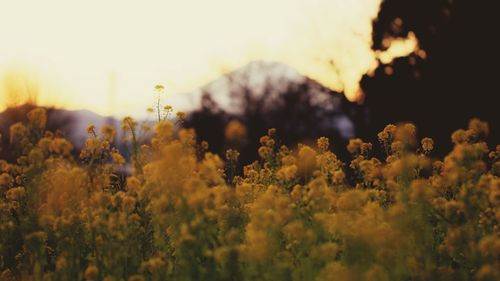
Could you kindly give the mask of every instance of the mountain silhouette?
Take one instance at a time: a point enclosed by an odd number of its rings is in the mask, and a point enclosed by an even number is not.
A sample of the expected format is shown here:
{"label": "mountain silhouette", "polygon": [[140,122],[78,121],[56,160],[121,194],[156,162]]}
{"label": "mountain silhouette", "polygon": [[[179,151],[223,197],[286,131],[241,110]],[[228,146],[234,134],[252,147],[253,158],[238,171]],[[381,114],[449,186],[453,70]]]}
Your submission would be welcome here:
{"label": "mountain silhouette", "polygon": [[[45,107],[47,114],[47,122],[46,129],[50,131],[58,133],[71,141],[75,148],[74,153],[79,152],[88,136],[86,128],[91,124],[95,125],[98,129],[105,125],[114,125],[118,124],[118,120],[112,117],[106,117],[87,110],[70,110],[59,108],[49,107]],[[8,108],[0,113],[0,133],[2,136],[1,143],[1,147],[5,148],[9,148],[9,127],[13,124],[18,122],[27,123],[27,113],[38,106],[31,103],[27,103],[22,105]],[[17,156],[12,154],[12,150],[8,149],[4,149],[0,151],[0,158],[15,162]]]}
{"label": "mountain silhouette", "polygon": [[278,137],[282,144],[294,145],[300,142],[310,142],[321,136],[331,137],[335,148],[342,148],[348,139],[356,135],[356,125],[361,119],[361,107],[348,101],[343,94],[331,90],[316,81],[301,74],[291,67],[285,64],[274,62],[254,61],[239,69],[233,71],[209,83],[200,89],[201,107],[189,114],[185,123],[186,127],[194,128],[200,141],[205,140],[209,142],[211,150],[222,154],[230,146],[224,137],[224,129],[230,121],[237,120],[246,127],[247,134],[246,141],[237,145],[242,155],[243,162],[252,159],[256,159],[256,152],[259,146],[258,140],[260,136],[265,135],[268,128],[276,128]]}

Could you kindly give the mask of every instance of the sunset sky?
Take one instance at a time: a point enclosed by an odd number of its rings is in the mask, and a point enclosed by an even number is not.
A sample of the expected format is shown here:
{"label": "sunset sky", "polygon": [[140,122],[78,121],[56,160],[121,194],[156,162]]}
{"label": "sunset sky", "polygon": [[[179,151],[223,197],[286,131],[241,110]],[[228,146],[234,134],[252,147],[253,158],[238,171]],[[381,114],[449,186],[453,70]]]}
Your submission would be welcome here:
{"label": "sunset sky", "polygon": [[[404,55],[416,49],[416,38],[394,43],[389,54],[374,54],[371,49],[371,23],[378,11],[381,0],[230,0],[104,1],[8,1],[0,0],[0,109],[13,100],[13,91],[19,101],[25,99],[27,91],[37,94],[39,103],[77,109],[88,109],[104,115],[140,114],[153,103],[153,89],[156,84],[164,84],[167,92],[166,102],[176,105],[184,93],[192,91],[226,72],[255,60],[266,60],[282,62],[336,90],[343,90],[353,99],[358,91],[358,82],[362,75],[376,68],[376,56],[386,61],[395,56]],[[334,61],[340,75],[329,64]]]}

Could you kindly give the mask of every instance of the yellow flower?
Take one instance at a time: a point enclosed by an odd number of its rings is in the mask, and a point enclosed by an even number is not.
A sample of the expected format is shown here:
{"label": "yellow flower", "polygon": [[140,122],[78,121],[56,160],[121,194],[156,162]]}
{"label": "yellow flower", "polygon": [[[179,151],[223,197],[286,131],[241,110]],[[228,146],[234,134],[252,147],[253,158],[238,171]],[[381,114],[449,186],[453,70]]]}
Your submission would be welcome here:
{"label": "yellow flower", "polygon": [[104,137],[104,139],[110,142],[113,140],[116,134],[115,128],[113,126],[109,125],[106,125],[101,128],[101,132]]}
{"label": "yellow flower", "polygon": [[97,280],[98,275],[98,271],[97,267],[93,266],[89,266],[85,271],[84,276],[85,280],[90,281]]}
{"label": "yellow flower", "polygon": [[132,117],[128,116],[127,116],[123,118],[122,123],[122,129],[126,131],[132,130],[136,130],[135,129],[138,124],[137,121],[135,121]]}
{"label": "yellow flower", "polygon": [[206,180],[209,183],[215,184],[224,182],[223,177],[222,179],[223,174],[222,169],[224,167],[224,163],[221,158],[217,155],[210,153],[206,153],[204,159],[201,164],[199,168],[199,173],[201,178]]}
{"label": "yellow flower", "polygon": [[27,129],[22,123],[18,122],[10,126],[9,132],[10,134],[10,143],[13,144],[20,142],[27,134]]}
{"label": "yellow flower", "polygon": [[357,280],[355,274],[355,272],[350,268],[341,264],[338,262],[331,262],[325,266],[320,273],[317,279],[319,281],[341,280],[346,281],[353,281]]}
{"label": "yellow flower", "polygon": [[123,208],[127,213],[131,213],[135,210],[136,204],[136,200],[131,196],[124,196],[122,204]]}
{"label": "yellow flower", "polygon": [[469,132],[466,131],[462,129],[459,129],[454,132],[451,137],[453,143],[455,144],[459,144],[464,143],[469,141],[470,136]]}
{"label": "yellow flower", "polygon": [[288,165],[292,165],[296,164],[296,159],[295,157],[291,155],[288,155],[281,158],[282,165],[286,166]]}
{"label": "yellow flower", "polygon": [[131,191],[138,192],[141,187],[141,183],[140,183],[139,179],[133,176],[131,176],[127,178],[127,184],[126,182],[127,189]]}
{"label": "yellow flower", "polygon": [[398,140],[402,142],[406,145],[414,145],[416,141],[416,126],[410,123],[406,123],[406,124],[398,126],[396,130],[395,136],[395,140]]}
{"label": "yellow flower", "polygon": [[113,162],[118,165],[124,165],[126,162],[125,158],[117,151],[113,151],[111,154]]}
{"label": "yellow flower", "polygon": [[276,134],[276,130],[275,128],[272,128],[268,129],[268,136],[270,137],[274,137]]}
{"label": "yellow flower", "polygon": [[344,180],[346,176],[344,172],[342,170],[338,170],[333,173],[333,180],[335,184],[339,184],[343,183]]}
{"label": "yellow flower", "polygon": [[314,257],[320,260],[327,261],[331,260],[336,258],[336,257],[340,251],[340,248],[338,244],[332,242],[329,242],[322,244],[314,248],[311,254]]}
{"label": "yellow flower", "polygon": [[448,201],[445,205],[445,214],[446,218],[450,220],[450,221],[457,222],[461,220],[463,218],[464,214],[464,208],[465,208],[463,203],[453,200],[452,201]]}
{"label": "yellow flower", "polygon": [[381,143],[386,143],[390,144],[393,140],[396,130],[397,127],[395,125],[391,124],[390,124],[386,126],[383,131],[378,134],[378,138]]}
{"label": "yellow flower", "polygon": [[39,129],[44,129],[46,125],[47,121],[47,117],[46,110],[42,108],[36,108],[27,113],[27,117],[33,127]]}
{"label": "yellow flower", "polygon": [[160,84],[156,84],[154,88],[157,93],[163,93],[165,89],[164,85]]}
{"label": "yellow flower", "polygon": [[247,132],[246,128],[242,123],[237,120],[231,120],[227,125],[224,133],[226,140],[230,141],[231,142],[236,142],[244,140],[246,137]]}
{"label": "yellow flower", "polygon": [[237,162],[240,155],[240,153],[236,150],[232,149],[228,149],[226,152],[226,160],[234,162]]}
{"label": "yellow flower", "polygon": [[137,275],[133,275],[128,278],[128,281],[143,281],[145,280],[143,276],[141,275],[135,274]]}
{"label": "yellow flower", "polygon": [[403,142],[399,141],[394,141],[390,146],[392,153],[397,154],[395,155],[400,155],[404,152],[405,146]]}
{"label": "yellow flower", "polygon": [[351,190],[344,192],[337,201],[337,207],[341,210],[347,211],[350,210],[357,210],[361,208],[365,203],[367,199],[367,194],[364,192],[360,190]]}
{"label": "yellow flower", "polygon": [[353,139],[350,139],[348,144],[347,147],[348,152],[354,155],[356,155],[360,153],[360,148],[363,142],[361,139],[357,138]]}
{"label": "yellow flower", "polygon": [[24,187],[13,187],[15,188],[11,188],[6,192],[5,196],[7,200],[15,201],[19,201],[23,199],[26,195],[26,191],[25,191]]}
{"label": "yellow flower", "polygon": [[259,195],[252,205],[249,213],[250,221],[245,228],[245,235],[246,241],[241,250],[243,255],[253,260],[262,261],[270,259],[276,251],[279,244],[278,236],[274,235],[291,217],[292,213],[290,197],[284,194],[275,186],[269,186],[265,192]]}
{"label": "yellow flower", "polygon": [[265,135],[265,136],[260,137],[259,141],[261,145],[265,146],[271,138],[269,136]]}
{"label": "yellow flower", "polygon": [[50,137],[44,137],[39,140],[37,145],[44,153],[48,153],[50,150],[51,145],[52,141],[52,138]]}
{"label": "yellow flower", "polygon": [[434,141],[430,138],[426,137],[421,140],[422,149],[423,149],[425,153],[428,153],[432,151],[434,147]]}
{"label": "yellow flower", "polygon": [[481,255],[486,258],[490,257],[494,257],[500,253],[500,239],[498,236],[494,235],[490,235],[483,237],[480,241],[478,247],[479,250]]}
{"label": "yellow flower", "polygon": [[477,137],[484,138],[488,135],[490,131],[489,126],[487,123],[480,120],[476,118],[469,120],[469,125],[468,127],[471,132],[472,130],[472,134]]}
{"label": "yellow flower", "polygon": [[373,265],[365,274],[365,279],[363,280],[370,281],[387,281],[391,280],[386,270],[382,266],[378,265]]}
{"label": "yellow flower", "polygon": [[303,223],[299,220],[294,220],[287,224],[283,227],[282,232],[284,233],[288,240],[292,241],[295,240],[299,240],[303,238],[305,233],[305,228]]}
{"label": "yellow flower", "polygon": [[357,138],[353,139],[350,139],[348,144],[347,147],[348,152],[356,156],[357,155],[365,155],[365,156],[370,152],[372,148],[372,144],[363,142],[361,139]]}
{"label": "yellow flower", "polygon": [[162,121],[157,123],[154,127],[155,137],[162,141],[167,141],[171,139],[174,130],[174,126],[172,122],[166,121]]}
{"label": "yellow flower", "polygon": [[490,265],[483,265],[477,272],[475,275],[476,279],[476,280],[481,281],[494,280],[498,280],[499,275],[498,269],[496,269]]}
{"label": "yellow flower", "polygon": [[230,247],[224,246],[217,248],[214,253],[214,257],[215,259],[218,263],[222,263],[226,261],[230,256],[231,251],[233,251]]}
{"label": "yellow flower", "polygon": [[209,147],[209,143],[206,141],[202,141],[200,145],[202,149],[206,151],[206,149],[207,151]]}
{"label": "yellow flower", "polygon": [[52,168],[43,174],[39,188],[40,189],[39,194],[41,202],[44,206],[41,211],[43,214],[59,216],[70,210],[77,213],[83,206],[86,201],[89,197],[89,189],[88,176],[84,169],[73,167],[68,167],[63,165],[59,165]]}
{"label": "yellow flower", "polygon": [[290,194],[292,199],[296,201],[300,200],[302,196],[302,187],[299,185],[295,185],[293,188],[292,192]]}
{"label": "yellow flower", "polygon": [[[489,132],[489,126],[478,120],[471,120],[468,129],[454,134],[454,149],[443,161],[431,160],[426,156],[435,146],[431,138],[423,138],[417,150],[416,128],[412,125],[388,125],[378,136],[387,154],[385,163],[367,156],[373,147],[359,139],[352,139],[347,147],[355,159],[345,164],[329,150],[329,140],[323,137],[316,140],[317,149],[299,144],[297,151],[279,145],[274,128],[260,139],[259,155],[265,159],[245,165],[242,174],[229,184],[239,153],[233,149],[226,150],[226,164],[219,155],[206,152],[208,143],[197,144],[194,130],[181,129],[175,135],[176,123],[158,121],[150,143],[141,142],[149,136],[141,130],[134,131],[137,121],[125,118],[127,143],[134,136],[140,151],[133,161],[131,175],[117,171],[115,163],[125,164],[125,160],[112,145],[114,129],[105,127],[96,137],[94,126],[89,127],[90,135],[82,152],[85,160],[98,159],[81,163],[70,154],[71,143],[57,134],[36,130],[40,118],[35,111],[26,127],[19,123],[10,129],[22,156],[11,162],[0,159],[0,234],[0,249],[6,245],[20,251],[15,252],[16,273],[24,279],[49,278],[66,280],[73,270],[83,280],[126,280],[130,281],[203,278],[213,273],[222,278],[232,275],[232,266],[245,268],[266,279],[280,279],[282,269],[295,279],[336,280],[443,279],[463,276],[484,280],[497,280],[500,273],[497,262],[500,251],[499,227],[500,213],[500,145],[492,152],[482,138]],[[80,247],[75,240],[85,239],[87,248],[96,250],[82,256]],[[46,276],[43,268],[48,254],[55,268]],[[16,276],[3,268],[0,279],[13,280]],[[123,261],[128,257],[133,272],[123,271]],[[127,244],[127,252],[117,251]],[[243,138],[244,134],[236,132],[237,138]],[[20,239],[6,239],[15,235]]]}
{"label": "yellow flower", "polygon": [[67,140],[63,138],[54,138],[52,141],[50,148],[50,151],[55,153],[58,154],[66,156],[70,155],[71,150],[73,149],[73,145]]}
{"label": "yellow flower", "polygon": [[178,138],[181,143],[188,146],[193,147],[196,143],[196,132],[192,128],[190,129],[181,129],[178,134]]}
{"label": "yellow flower", "polygon": [[7,173],[3,173],[1,174],[0,175],[0,186],[4,185],[5,186],[9,186],[14,183],[14,178],[13,180],[12,176]]}
{"label": "yellow flower", "polygon": [[258,150],[258,153],[261,158],[266,159],[271,156],[272,152],[272,151],[269,147],[265,146],[260,146]]}
{"label": "yellow flower", "polygon": [[180,119],[184,119],[186,115],[186,113],[184,112],[180,111],[176,113],[176,116]]}
{"label": "yellow flower", "polygon": [[95,135],[95,131],[96,129],[95,125],[92,124],[86,127],[88,128],[86,129],[87,133],[91,135]]}
{"label": "yellow flower", "polygon": [[297,163],[298,163],[298,169],[301,174],[309,176],[316,168],[316,158],[317,154],[311,147],[304,145],[299,148]]}
{"label": "yellow flower", "polygon": [[61,271],[67,267],[67,261],[65,257],[60,256],[60,257],[57,258],[56,263],[56,269],[57,271]]}
{"label": "yellow flower", "polygon": [[329,139],[325,137],[319,137],[321,138],[317,139],[317,145],[320,151],[323,152],[327,151],[329,147]]}
{"label": "yellow flower", "polygon": [[277,174],[275,175],[280,179],[281,179],[285,181],[289,181],[293,179],[296,175],[298,169],[296,165],[293,164],[293,165],[284,166],[278,170]]}
{"label": "yellow flower", "polygon": [[425,180],[419,179],[420,180],[415,180],[411,182],[410,186],[409,195],[411,201],[427,200],[431,199],[431,198],[434,194],[432,187]]}
{"label": "yellow flower", "polygon": [[495,206],[499,206],[500,204],[500,179],[498,178],[494,178],[496,179],[491,180],[489,191],[489,195],[488,198],[491,203]]}

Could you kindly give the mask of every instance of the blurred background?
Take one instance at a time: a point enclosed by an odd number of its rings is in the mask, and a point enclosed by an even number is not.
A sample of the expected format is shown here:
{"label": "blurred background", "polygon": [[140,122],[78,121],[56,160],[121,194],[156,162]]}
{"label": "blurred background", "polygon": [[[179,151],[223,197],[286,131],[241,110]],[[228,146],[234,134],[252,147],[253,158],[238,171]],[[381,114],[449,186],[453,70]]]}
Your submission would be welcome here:
{"label": "blurred background", "polygon": [[[211,150],[222,154],[229,146],[241,150],[243,163],[256,158],[259,137],[273,126],[284,144],[294,145],[300,142],[309,142],[320,136],[330,136],[335,151],[343,158],[346,141],[355,136],[377,144],[376,135],[388,123],[413,122],[418,126],[420,137],[429,136],[436,140],[436,155],[441,156],[451,149],[450,135],[455,129],[466,127],[469,119],[477,117],[490,123],[490,145],[499,144],[499,96],[496,78],[498,65],[497,20],[494,1],[451,0],[289,0],[135,1],[1,1],[0,6],[0,132],[6,137],[10,124],[22,120],[25,113],[36,105],[49,108],[49,129],[59,129],[78,146],[84,142],[87,125],[119,124],[119,120],[127,114],[151,124],[156,118],[145,111],[156,103],[155,84],[165,85],[165,90],[160,96],[162,104],[187,113],[183,126],[196,129],[199,140],[208,140]],[[3,136],[2,145],[8,145],[8,138]]]}

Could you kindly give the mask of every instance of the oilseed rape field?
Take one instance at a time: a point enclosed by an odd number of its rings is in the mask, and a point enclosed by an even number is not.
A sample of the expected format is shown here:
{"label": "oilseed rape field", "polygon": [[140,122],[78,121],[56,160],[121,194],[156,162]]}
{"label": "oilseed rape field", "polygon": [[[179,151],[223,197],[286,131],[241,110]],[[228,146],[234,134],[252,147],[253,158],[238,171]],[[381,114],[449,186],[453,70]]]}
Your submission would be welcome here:
{"label": "oilseed rape field", "polygon": [[[473,118],[467,128],[455,131],[451,137],[454,147],[442,160],[433,156],[434,141],[428,137],[420,139],[413,124],[387,125],[378,135],[379,143],[367,143],[360,139],[350,139],[347,148],[352,158],[342,162],[329,148],[334,139],[319,138],[315,145],[281,146],[275,130],[271,129],[260,138],[259,159],[240,169],[237,149],[229,149],[224,157],[209,152],[209,142],[196,143],[196,132],[161,118],[151,128],[151,139],[145,143],[140,141],[141,124],[130,117],[124,118],[121,127],[123,139],[117,140],[115,128],[106,126],[98,130],[92,125],[88,127],[88,137],[81,151],[75,153],[73,144],[60,133],[45,130],[47,115],[42,107],[28,112],[28,122],[12,124],[7,138],[10,145],[0,148],[17,154],[17,161],[0,160],[0,280],[228,280],[381,280],[500,280],[500,147],[484,142],[490,130],[487,123]],[[241,126],[234,122],[226,132],[229,139],[244,136]],[[118,141],[125,143],[129,153],[125,156],[115,147]]]}

